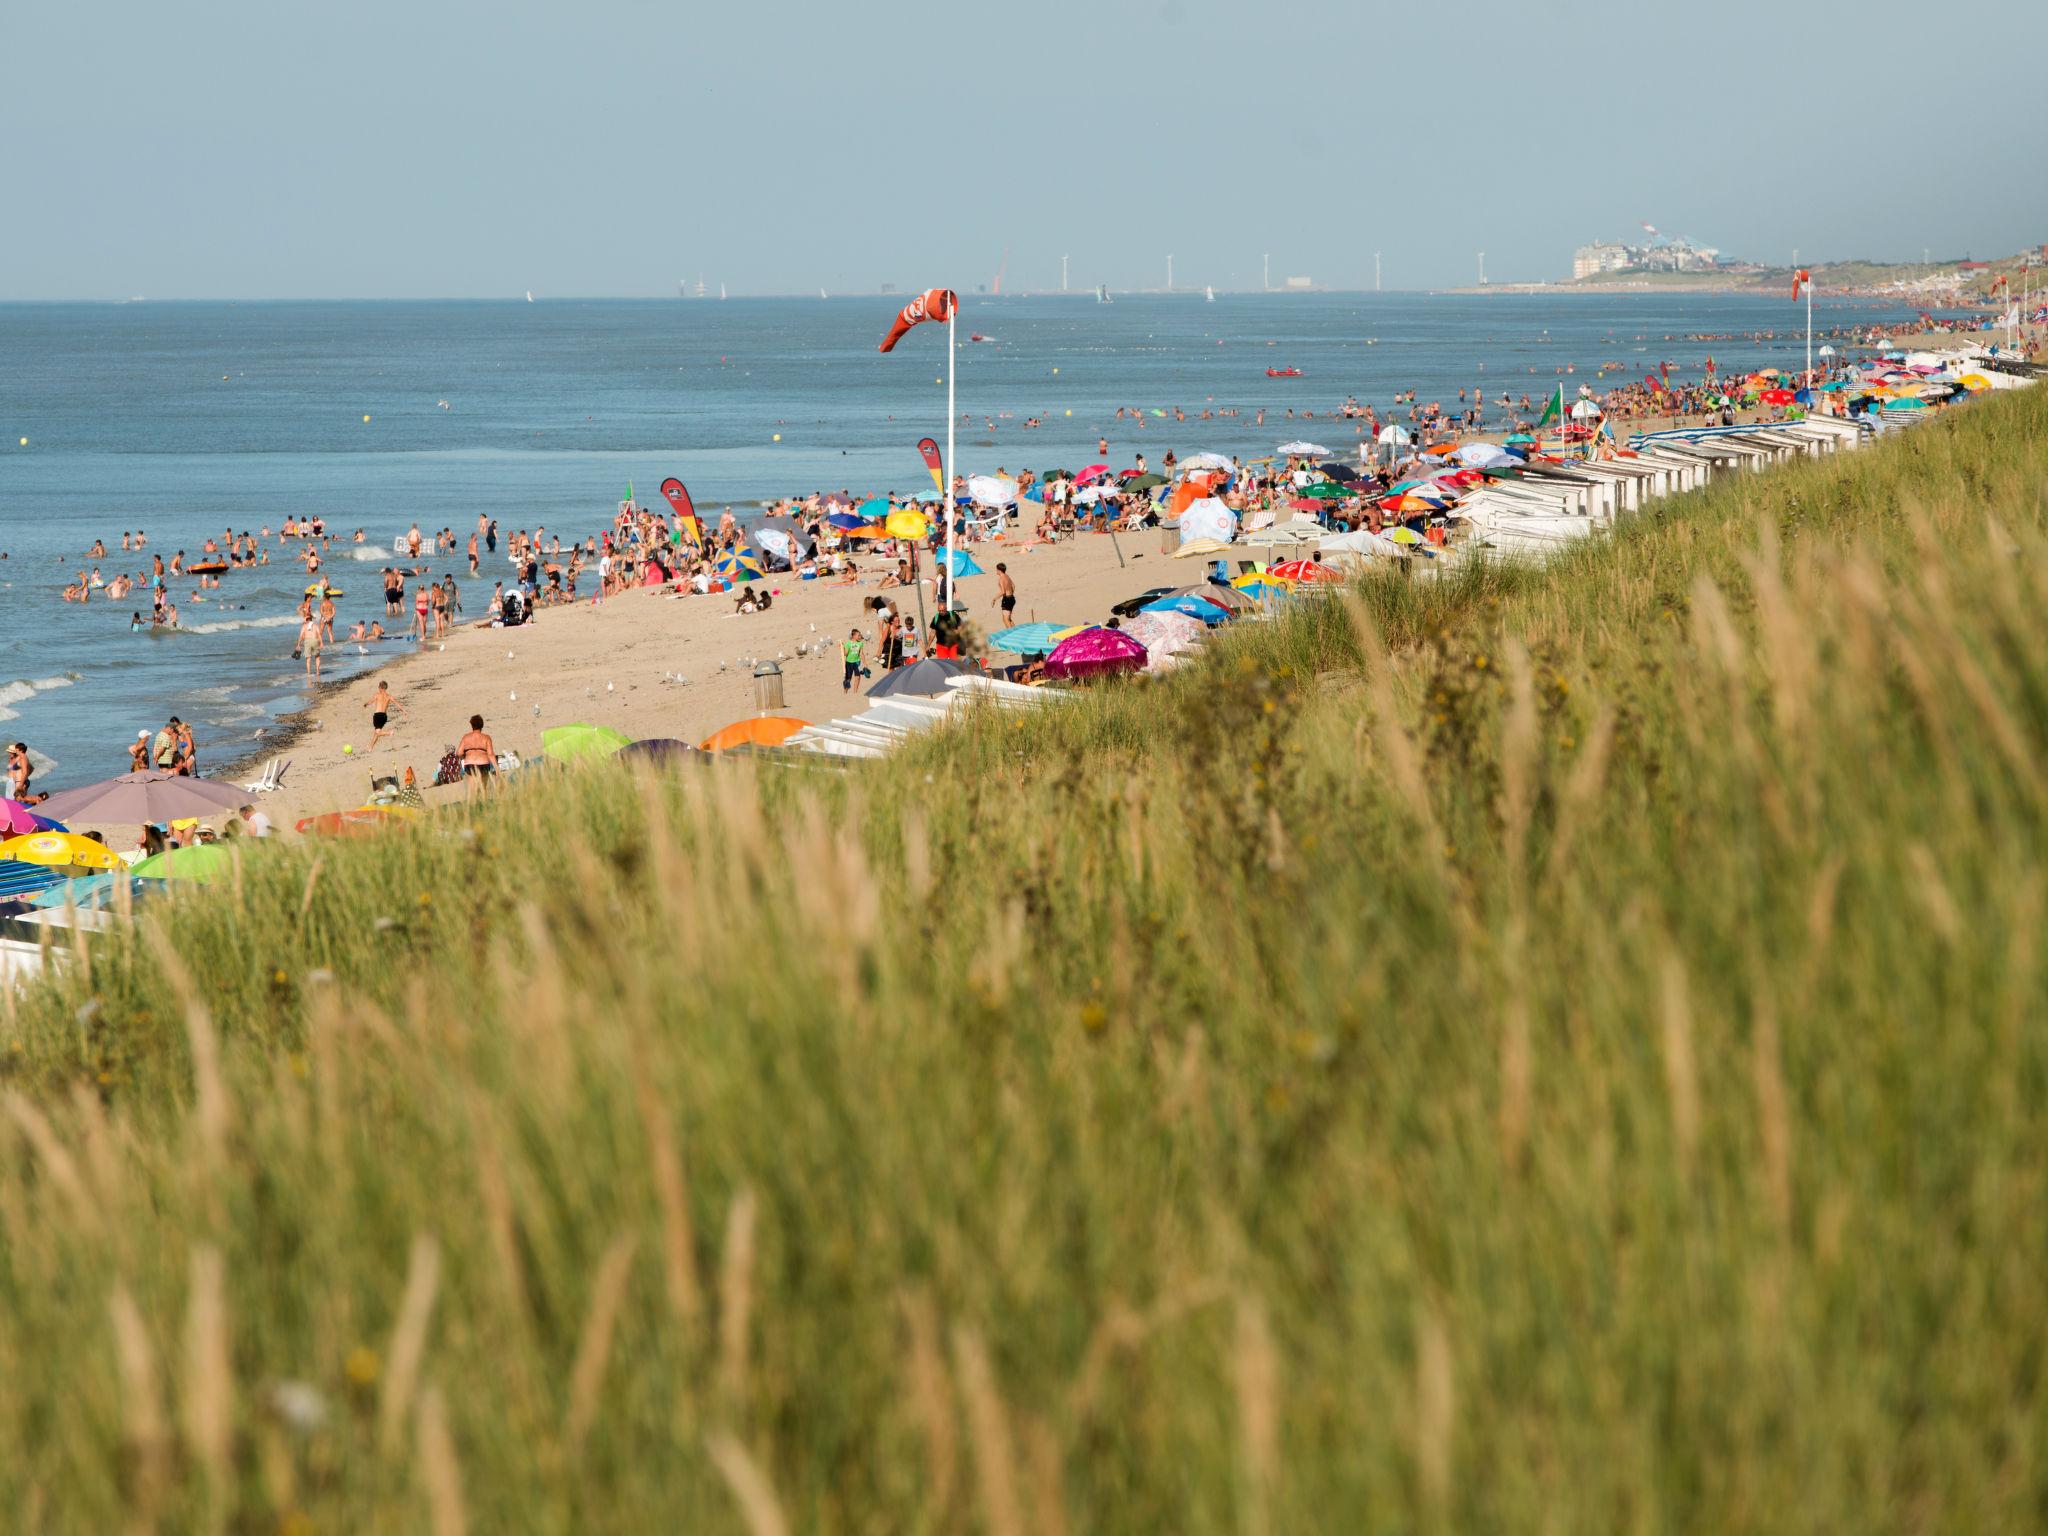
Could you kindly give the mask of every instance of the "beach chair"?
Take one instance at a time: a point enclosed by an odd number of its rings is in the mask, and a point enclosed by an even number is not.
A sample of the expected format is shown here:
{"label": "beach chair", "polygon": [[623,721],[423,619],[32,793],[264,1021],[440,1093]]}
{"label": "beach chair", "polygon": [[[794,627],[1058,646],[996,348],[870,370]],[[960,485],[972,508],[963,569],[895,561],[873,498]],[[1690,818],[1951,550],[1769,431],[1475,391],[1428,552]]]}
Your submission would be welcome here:
{"label": "beach chair", "polygon": [[247,791],[258,794],[274,792],[282,788],[292,760],[273,757],[266,763],[258,780],[245,785]]}

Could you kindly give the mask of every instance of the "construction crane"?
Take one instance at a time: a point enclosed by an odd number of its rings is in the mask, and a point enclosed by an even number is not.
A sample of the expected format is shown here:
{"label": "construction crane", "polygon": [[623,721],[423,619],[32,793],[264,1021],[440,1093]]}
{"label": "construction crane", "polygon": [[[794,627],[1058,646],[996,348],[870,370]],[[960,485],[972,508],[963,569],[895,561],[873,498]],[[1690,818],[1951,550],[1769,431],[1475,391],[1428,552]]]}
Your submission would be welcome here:
{"label": "construction crane", "polygon": [[1010,252],[1007,247],[1003,253],[991,289],[992,296],[1000,296],[1008,259]]}

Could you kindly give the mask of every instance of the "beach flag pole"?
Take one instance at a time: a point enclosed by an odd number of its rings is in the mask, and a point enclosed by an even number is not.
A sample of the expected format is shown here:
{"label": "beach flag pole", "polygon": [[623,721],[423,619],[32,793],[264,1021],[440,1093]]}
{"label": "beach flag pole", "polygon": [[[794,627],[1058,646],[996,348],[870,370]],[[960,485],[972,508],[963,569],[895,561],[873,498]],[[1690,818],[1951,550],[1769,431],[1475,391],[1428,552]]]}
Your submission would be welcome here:
{"label": "beach flag pole", "polygon": [[1813,284],[1809,280],[1806,293],[1807,306],[1806,325],[1806,374],[1805,385],[1810,391],[1814,385],[1813,368],[1812,339]]}
{"label": "beach flag pole", "polygon": [[952,486],[955,470],[956,388],[956,335],[958,302],[948,317],[947,408],[947,435],[945,484],[942,490],[941,509],[946,521],[946,567],[943,594],[942,611],[950,613],[953,605],[955,574],[956,509],[953,501]]}

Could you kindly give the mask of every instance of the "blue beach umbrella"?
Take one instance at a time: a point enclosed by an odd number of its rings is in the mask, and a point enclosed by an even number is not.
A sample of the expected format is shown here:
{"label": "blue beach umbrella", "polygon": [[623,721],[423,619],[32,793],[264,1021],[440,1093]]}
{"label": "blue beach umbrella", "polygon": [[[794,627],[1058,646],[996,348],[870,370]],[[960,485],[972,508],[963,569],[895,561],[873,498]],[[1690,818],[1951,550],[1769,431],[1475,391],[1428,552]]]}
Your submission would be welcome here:
{"label": "blue beach umbrella", "polygon": [[849,531],[865,526],[867,519],[850,512],[835,512],[826,519],[828,526],[843,531]]}
{"label": "blue beach umbrella", "polygon": [[862,503],[857,510],[862,520],[868,522],[884,521],[890,509],[889,499],[885,497],[874,497]]}
{"label": "blue beach umbrella", "polygon": [[1034,622],[1015,626],[996,632],[989,637],[988,643],[992,649],[1021,656],[1042,655],[1049,654],[1058,643],[1057,635],[1068,626],[1049,622]]}
{"label": "blue beach umbrella", "polygon": [[1237,584],[1237,588],[1251,598],[1263,601],[1286,599],[1291,596],[1289,589],[1282,584],[1261,580],[1251,581]]}
{"label": "blue beach umbrella", "polygon": [[1230,616],[1229,611],[1219,605],[1190,594],[1181,594],[1152,602],[1141,607],[1140,612],[1176,613],[1195,618],[1212,627],[1225,622]]}

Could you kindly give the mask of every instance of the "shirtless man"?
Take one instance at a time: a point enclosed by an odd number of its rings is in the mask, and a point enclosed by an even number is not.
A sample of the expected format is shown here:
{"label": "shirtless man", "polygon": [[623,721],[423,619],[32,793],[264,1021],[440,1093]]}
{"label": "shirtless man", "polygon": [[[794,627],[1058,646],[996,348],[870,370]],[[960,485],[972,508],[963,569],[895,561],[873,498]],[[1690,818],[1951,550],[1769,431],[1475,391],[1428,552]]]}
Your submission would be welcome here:
{"label": "shirtless man", "polygon": [[383,735],[389,733],[389,719],[400,707],[389,691],[387,683],[380,679],[372,695],[362,706],[370,710],[373,732],[368,748],[373,750]]}
{"label": "shirtless man", "polygon": [[1009,627],[1013,620],[1016,603],[1016,591],[1013,579],[1007,571],[1006,563],[998,563],[996,568],[998,591],[996,602],[1000,610],[1004,627]]}

